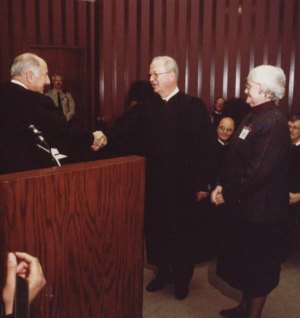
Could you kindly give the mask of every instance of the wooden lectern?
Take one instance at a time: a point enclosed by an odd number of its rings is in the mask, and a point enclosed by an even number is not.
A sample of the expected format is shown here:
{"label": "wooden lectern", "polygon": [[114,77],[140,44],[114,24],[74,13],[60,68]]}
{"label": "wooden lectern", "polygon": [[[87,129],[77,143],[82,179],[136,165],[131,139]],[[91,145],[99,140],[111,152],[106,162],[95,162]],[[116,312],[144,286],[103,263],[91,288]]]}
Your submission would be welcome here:
{"label": "wooden lectern", "polygon": [[48,284],[32,305],[31,317],[48,318],[142,318],[143,241],[144,177],[144,157],[130,156],[50,168],[9,174],[0,176],[0,211],[11,250],[25,251],[38,257],[42,265]]}

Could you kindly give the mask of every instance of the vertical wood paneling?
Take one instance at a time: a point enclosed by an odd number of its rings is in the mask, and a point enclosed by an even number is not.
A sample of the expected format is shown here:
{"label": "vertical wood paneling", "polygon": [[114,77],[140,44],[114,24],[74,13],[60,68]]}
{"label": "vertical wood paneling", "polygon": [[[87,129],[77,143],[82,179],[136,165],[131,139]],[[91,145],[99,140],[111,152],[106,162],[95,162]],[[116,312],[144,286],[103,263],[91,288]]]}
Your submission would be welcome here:
{"label": "vertical wood paneling", "polygon": [[109,114],[113,117],[113,110],[112,99],[113,87],[112,83],[113,79],[112,74],[112,65],[115,54],[112,43],[115,35],[112,31],[112,1],[108,1],[104,0],[102,4],[102,8],[101,17],[99,17],[100,25],[100,49],[99,53],[100,65],[99,76],[100,84],[100,97],[101,113],[103,117],[107,116]]}
{"label": "vertical wood paneling", "polygon": [[75,45],[75,35],[74,30],[75,32],[74,17],[74,0],[65,0],[65,8],[66,15],[65,13],[66,32],[66,44],[71,46],[74,45]]}
{"label": "vertical wood paneling", "polygon": [[138,15],[140,15],[140,30],[139,39],[140,47],[139,45],[140,55],[138,55],[140,63],[138,61],[139,69],[139,79],[145,79],[146,74],[148,73],[148,66],[150,59],[150,36],[152,33],[152,29],[150,29],[150,14],[149,16],[150,8],[150,1],[152,0],[144,0],[140,2],[140,12],[137,12]]}
{"label": "vertical wood paneling", "polygon": [[208,103],[210,99],[210,88],[211,80],[210,75],[211,67],[212,59],[211,61],[212,47],[212,21],[213,21],[212,17],[213,11],[212,13],[213,6],[211,1],[204,2],[203,21],[203,25],[199,27],[202,33],[202,41],[201,45],[202,55],[202,71],[200,75],[202,79],[201,96],[204,100]]}
{"label": "vertical wood paneling", "polygon": [[9,74],[9,67],[10,67],[9,63],[11,63],[12,55],[11,57],[10,42],[8,20],[8,19],[3,18],[8,16],[8,6],[7,1],[3,1],[3,3],[1,7],[1,12],[3,16],[0,19],[0,42],[1,40],[0,47],[0,60],[1,70],[0,74]]}
{"label": "vertical wood paneling", "polygon": [[62,34],[63,36],[62,29],[62,18],[61,1],[63,0],[52,0],[53,2],[53,40],[56,45],[61,45],[62,43]]}
{"label": "vertical wood paneling", "polygon": [[[215,36],[214,41],[215,39],[215,73],[213,74],[214,78],[223,78],[224,64],[225,45],[226,47],[225,38],[225,17],[224,13],[226,9],[224,1],[217,1],[216,6],[217,4],[216,11],[216,22],[215,33],[219,36]],[[223,95],[226,99],[227,90],[223,91],[223,81],[215,81],[215,94],[210,98],[214,99],[219,96]]]}
{"label": "vertical wood paneling", "polygon": [[189,21],[187,18],[187,1],[178,1],[177,13],[177,27],[176,31],[177,37],[176,49],[175,54],[173,54],[177,61],[179,69],[179,85],[182,90],[188,90],[188,84],[189,68],[187,68],[189,62],[187,54],[189,50],[189,46],[187,28],[187,24]]}
{"label": "vertical wood paneling", "polygon": [[199,50],[199,41],[200,41],[198,32],[195,30],[199,30],[200,24],[200,3],[196,0],[192,0],[190,8],[190,23],[188,31],[188,35],[190,38],[189,50],[188,55],[189,64],[188,69],[189,67],[189,75],[188,80],[189,90],[192,95],[196,96],[198,92],[198,63],[199,59],[198,57],[200,53]]}
{"label": "vertical wood paneling", "polygon": [[48,0],[44,0],[40,2],[39,11],[39,19],[38,26],[40,30],[40,43],[43,44],[48,44],[50,39],[50,34],[49,15],[49,11]]}
{"label": "vertical wood paneling", "polygon": [[113,114],[118,114],[118,109],[119,105],[124,105],[124,94],[125,88],[124,83],[125,75],[124,77],[125,71],[125,63],[129,60],[126,60],[125,47],[126,35],[125,26],[124,5],[125,1],[115,1],[115,17],[113,21],[113,26],[115,34],[114,41],[114,47],[113,51],[114,55],[113,68],[113,73],[114,79],[113,81],[114,85],[113,89],[114,93],[113,98],[114,96],[113,105]]}
{"label": "vertical wood paneling", "polygon": [[239,51],[238,40],[240,34],[238,28],[238,0],[230,0],[230,6],[227,8],[228,12],[228,32],[226,35],[227,39],[228,51],[228,81],[227,96],[236,96],[236,87],[237,73],[238,63],[240,63],[239,56]]}
{"label": "vertical wood paneling", "polygon": [[126,32],[125,37],[125,45],[124,49],[126,56],[127,62],[125,66],[125,86],[126,88],[130,86],[132,80],[138,78],[137,67],[136,59],[138,54],[137,45],[137,40],[138,36],[137,27],[138,29],[137,23],[138,19],[133,17],[137,17],[138,12],[137,11],[137,4],[136,0],[127,0],[127,9],[126,11],[128,15],[126,18],[125,22],[127,26],[125,32]]}
{"label": "vertical wood paneling", "polygon": [[[202,97],[209,107],[217,95],[223,94],[226,98],[244,96],[244,82],[250,68],[261,63],[267,63],[281,65],[286,73],[288,81],[288,95],[284,101],[289,112],[300,110],[300,97],[297,89],[300,84],[299,55],[299,15],[300,5],[298,0],[262,0],[258,1],[240,0],[98,0],[94,3],[74,0],[2,0],[0,42],[1,81],[8,79],[10,65],[14,56],[33,44],[54,47],[67,47],[78,46],[84,49],[85,54],[83,80],[85,99],[83,119],[88,126],[92,126],[98,113],[110,120],[122,114],[124,110],[124,99],[131,84],[138,80],[144,80],[153,56],[167,54],[177,58],[180,70],[179,88],[191,94]],[[96,15],[94,9],[95,5],[98,9]]]}
{"label": "vertical wood paneling", "polygon": [[151,60],[153,56],[162,55],[164,51],[163,47],[164,47],[163,35],[164,36],[165,36],[163,26],[163,21],[165,17],[163,15],[163,0],[159,0],[153,1],[154,0],[151,1],[153,8],[152,16],[150,16],[152,27],[150,31],[151,32],[152,43],[150,43],[151,47],[150,48]]}

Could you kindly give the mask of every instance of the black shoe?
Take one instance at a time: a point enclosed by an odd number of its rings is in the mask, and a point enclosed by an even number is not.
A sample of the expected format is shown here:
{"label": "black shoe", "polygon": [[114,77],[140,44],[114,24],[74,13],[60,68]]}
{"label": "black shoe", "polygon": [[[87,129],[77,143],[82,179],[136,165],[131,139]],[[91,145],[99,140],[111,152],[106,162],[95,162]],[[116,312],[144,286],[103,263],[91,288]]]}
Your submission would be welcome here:
{"label": "black shoe", "polygon": [[149,292],[155,292],[160,290],[164,288],[167,282],[165,280],[161,280],[161,279],[156,278],[154,279],[147,285],[146,290]]}
{"label": "black shoe", "polygon": [[236,308],[221,310],[219,314],[224,317],[229,318],[246,318],[247,316],[247,312],[243,309],[239,307],[234,307]]}
{"label": "black shoe", "polygon": [[189,291],[189,285],[187,284],[175,284],[174,295],[176,299],[181,300],[185,299],[188,295]]}

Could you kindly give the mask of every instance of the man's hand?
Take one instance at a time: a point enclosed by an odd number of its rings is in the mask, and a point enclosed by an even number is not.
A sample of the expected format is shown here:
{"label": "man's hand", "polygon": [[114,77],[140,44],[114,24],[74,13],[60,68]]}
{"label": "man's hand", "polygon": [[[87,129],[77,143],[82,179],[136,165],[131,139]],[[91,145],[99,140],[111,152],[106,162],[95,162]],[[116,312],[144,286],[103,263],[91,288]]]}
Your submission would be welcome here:
{"label": "man's hand", "polygon": [[222,186],[218,185],[214,190],[211,195],[211,202],[215,204],[217,206],[221,204],[225,203],[222,193]]}
{"label": "man's hand", "polygon": [[208,196],[208,192],[201,191],[197,191],[199,192],[196,192],[196,198],[197,202],[198,202],[204,199]]}
{"label": "man's hand", "polygon": [[300,201],[300,193],[289,193],[289,204],[294,204]]}
{"label": "man's hand", "polygon": [[94,138],[94,142],[92,146],[91,145],[92,150],[97,151],[102,148],[107,144],[107,138],[102,131],[95,131],[94,133],[93,131]]}

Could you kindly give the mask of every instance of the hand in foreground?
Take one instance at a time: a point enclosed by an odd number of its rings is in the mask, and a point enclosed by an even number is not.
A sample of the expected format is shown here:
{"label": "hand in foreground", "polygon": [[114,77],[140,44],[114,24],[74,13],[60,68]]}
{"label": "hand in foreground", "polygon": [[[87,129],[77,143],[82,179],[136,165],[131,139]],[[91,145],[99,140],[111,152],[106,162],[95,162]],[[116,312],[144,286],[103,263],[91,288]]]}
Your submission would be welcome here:
{"label": "hand in foreground", "polygon": [[15,292],[16,278],[16,274],[28,281],[29,293],[29,303],[33,301],[33,300],[44,286],[46,282],[40,263],[38,259],[26,253],[20,252],[13,253],[9,252],[7,259],[7,276],[6,283],[3,290],[3,300],[5,307],[5,311],[6,315],[11,314],[13,311],[14,296]]}
{"label": "hand in foreground", "polygon": [[211,202],[215,204],[217,206],[224,203],[225,202],[222,194],[222,186],[218,185],[214,190],[211,195]]}
{"label": "hand in foreground", "polygon": [[97,151],[102,148],[107,144],[107,138],[102,131],[95,131],[94,133],[93,131],[94,141],[94,142],[92,146],[91,145],[92,150]]}

